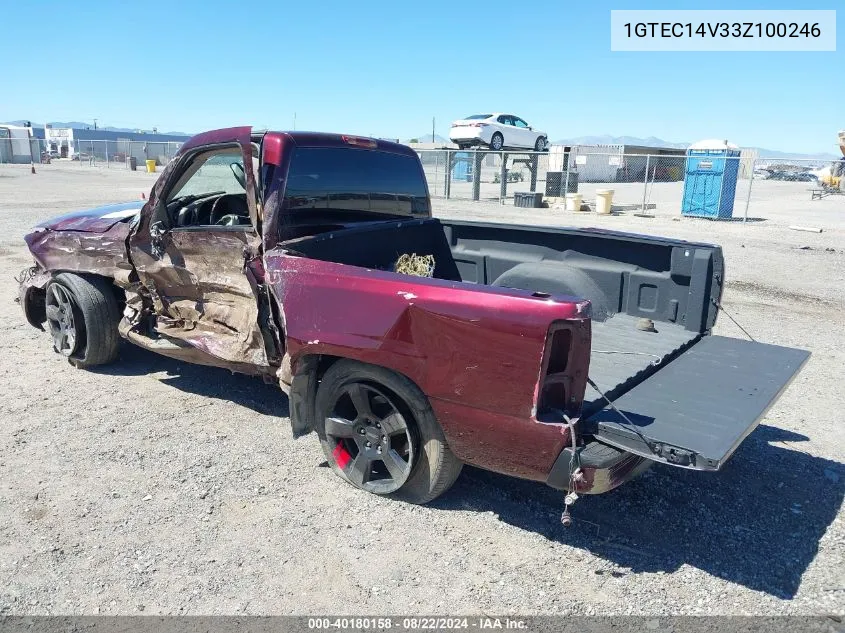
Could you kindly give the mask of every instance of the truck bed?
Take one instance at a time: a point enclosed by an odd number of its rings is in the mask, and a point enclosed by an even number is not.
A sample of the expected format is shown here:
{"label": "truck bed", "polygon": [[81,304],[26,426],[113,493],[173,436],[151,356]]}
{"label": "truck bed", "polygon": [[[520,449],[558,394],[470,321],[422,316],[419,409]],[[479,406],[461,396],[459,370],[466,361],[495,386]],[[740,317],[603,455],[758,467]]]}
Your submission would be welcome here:
{"label": "truck bed", "polygon": [[[589,379],[613,402],[612,406],[588,384],[581,414],[584,434],[624,451],[689,469],[718,470],[808,359],[805,351],[710,335],[718,310],[724,271],[721,249],[717,246],[590,229],[561,229],[549,227],[517,227],[426,219],[368,225],[307,238],[291,246],[308,257],[388,271],[401,253],[431,254],[435,259],[435,278],[587,299],[592,303]],[[637,328],[642,319],[651,321],[654,331]]]}
{"label": "truck bed", "polygon": [[[592,328],[592,343],[589,376],[610,399],[621,395],[659,369],[667,362],[699,340],[701,335],[675,323],[654,323],[656,332],[643,331],[637,328],[639,317],[616,313],[604,322],[594,322]],[[588,384],[584,404],[584,417],[605,407],[607,403],[593,387]]]}
{"label": "truck bed", "polygon": [[[291,244],[292,248],[314,258],[388,271],[401,253],[432,254],[436,261],[434,276],[443,279],[580,297],[592,301],[592,334],[589,376],[611,400],[624,394],[677,357],[707,333],[717,317],[714,302],[721,292],[722,257],[719,247],[665,239],[592,230],[501,226],[426,219],[374,224],[308,237]],[[589,385],[585,397],[583,416],[587,416],[603,408],[608,403]],[[636,327],[641,319],[650,319],[656,331],[643,331]]]}

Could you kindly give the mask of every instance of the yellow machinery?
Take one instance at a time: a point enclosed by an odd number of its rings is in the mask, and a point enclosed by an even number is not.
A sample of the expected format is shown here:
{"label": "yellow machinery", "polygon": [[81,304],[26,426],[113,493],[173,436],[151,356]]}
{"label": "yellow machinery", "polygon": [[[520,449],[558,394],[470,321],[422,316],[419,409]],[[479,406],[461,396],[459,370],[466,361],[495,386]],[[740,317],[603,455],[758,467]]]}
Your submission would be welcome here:
{"label": "yellow machinery", "polygon": [[845,130],[841,130],[838,134],[839,146],[844,158],[831,166],[829,173],[822,176],[820,180],[822,184],[832,188],[842,188],[842,181],[845,176],[843,172],[845,169]]}

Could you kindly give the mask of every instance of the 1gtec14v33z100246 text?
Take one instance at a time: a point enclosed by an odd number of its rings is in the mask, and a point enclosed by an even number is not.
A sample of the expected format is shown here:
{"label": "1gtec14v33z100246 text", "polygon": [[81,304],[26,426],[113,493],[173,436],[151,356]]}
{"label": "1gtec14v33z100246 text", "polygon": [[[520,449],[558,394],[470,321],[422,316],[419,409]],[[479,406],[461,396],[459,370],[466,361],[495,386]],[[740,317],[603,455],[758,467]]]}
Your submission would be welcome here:
{"label": "1gtec14v33z100246 text", "polygon": [[697,36],[703,38],[709,37],[732,38],[816,38],[821,36],[821,29],[819,23],[790,23],[736,22],[732,23],[722,22],[711,23],[707,22],[692,23],[664,22],[646,22],[633,23],[629,22],[624,24],[628,37],[692,38]]}

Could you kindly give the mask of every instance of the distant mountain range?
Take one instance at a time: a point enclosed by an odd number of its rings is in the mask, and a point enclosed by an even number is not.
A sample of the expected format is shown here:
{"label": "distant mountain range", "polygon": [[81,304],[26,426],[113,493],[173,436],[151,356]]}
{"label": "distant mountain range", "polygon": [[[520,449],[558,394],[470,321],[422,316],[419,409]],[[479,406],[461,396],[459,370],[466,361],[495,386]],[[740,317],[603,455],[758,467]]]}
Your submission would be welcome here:
{"label": "distant mountain range", "polygon": [[426,134],[420,135],[415,137],[411,137],[405,142],[409,142],[413,139],[417,139],[416,140],[421,143],[432,143],[430,142],[446,144],[450,142],[448,138],[445,138],[437,134],[434,135],[434,139],[432,142],[432,136],[430,131]]}
{"label": "distant mountain range", "polygon": [[[68,121],[70,122],[49,122],[48,124],[56,128],[94,129],[93,122]],[[99,126],[97,128],[105,131],[133,133],[140,131],[140,128],[127,128],[107,126]],[[192,135],[184,132],[170,131],[158,131],[157,134],[189,136]],[[29,121],[26,120],[17,120],[7,122],[12,125],[23,126]],[[32,127],[37,128],[45,127],[43,123],[31,122]],[[143,131],[152,133],[152,130],[143,130]]]}

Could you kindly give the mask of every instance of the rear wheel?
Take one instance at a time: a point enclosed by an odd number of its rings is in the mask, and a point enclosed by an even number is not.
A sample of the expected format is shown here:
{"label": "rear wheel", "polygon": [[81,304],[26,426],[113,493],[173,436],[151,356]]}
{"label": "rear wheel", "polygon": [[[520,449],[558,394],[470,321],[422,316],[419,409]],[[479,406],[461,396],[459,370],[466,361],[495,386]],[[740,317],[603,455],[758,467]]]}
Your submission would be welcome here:
{"label": "rear wheel", "polygon": [[348,360],[341,360],[331,366],[322,379],[316,395],[316,429],[326,458],[334,472],[357,488],[376,494],[418,504],[426,503],[445,492],[458,476],[463,465],[451,452],[425,395],[408,379],[389,370]]}
{"label": "rear wheel", "polygon": [[493,150],[498,151],[502,149],[504,145],[504,140],[503,135],[499,132],[495,132],[492,137],[490,143],[489,147]]}
{"label": "rear wheel", "polygon": [[117,327],[120,316],[119,306],[110,283],[103,278],[66,273],[60,273],[46,286],[45,311],[48,327],[55,351],[67,357],[70,363],[79,368],[91,367],[111,362],[117,358],[119,339]]}

